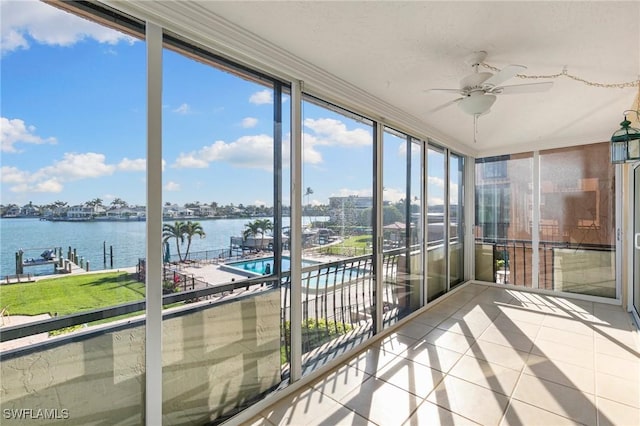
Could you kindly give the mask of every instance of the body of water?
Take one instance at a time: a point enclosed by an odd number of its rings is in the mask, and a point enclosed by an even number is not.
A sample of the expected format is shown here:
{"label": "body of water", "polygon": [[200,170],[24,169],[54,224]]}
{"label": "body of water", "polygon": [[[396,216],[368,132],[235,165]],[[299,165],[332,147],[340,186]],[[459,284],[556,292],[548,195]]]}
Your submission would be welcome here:
{"label": "body of water", "polygon": [[[130,221],[57,222],[43,221],[35,219],[0,219],[0,277],[15,273],[15,253],[22,248],[25,258],[40,258],[40,254],[46,249],[62,247],[65,258],[69,247],[76,249],[78,255],[89,261],[91,270],[105,269],[103,258],[103,244],[106,244],[107,262],[106,269],[110,268],[109,249],[113,246],[113,267],[118,268],[135,266],[139,258],[145,256],[146,222]],[[246,224],[255,219],[251,218],[199,220],[206,234],[204,239],[194,236],[190,252],[229,248],[231,236],[241,236]],[[25,273],[42,274],[49,274],[53,272],[53,264],[25,268]],[[305,218],[303,223],[328,220],[325,216],[321,218]],[[175,240],[171,240],[171,253],[176,254]],[[289,226],[289,218],[283,218],[283,226]],[[186,244],[180,248],[183,254],[186,248]]]}

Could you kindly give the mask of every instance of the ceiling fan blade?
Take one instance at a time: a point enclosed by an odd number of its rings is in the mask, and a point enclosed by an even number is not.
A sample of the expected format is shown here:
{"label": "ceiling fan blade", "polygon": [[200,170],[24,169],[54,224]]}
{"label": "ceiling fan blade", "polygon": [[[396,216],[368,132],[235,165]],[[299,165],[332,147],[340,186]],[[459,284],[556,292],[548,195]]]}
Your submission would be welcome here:
{"label": "ceiling fan blade", "polygon": [[427,112],[429,113],[433,113],[439,111],[448,107],[464,99],[465,98],[461,97],[448,102],[447,102],[432,109]]}
{"label": "ceiling fan blade", "polygon": [[499,94],[509,94],[532,93],[541,92],[549,90],[553,86],[553,82],[543,82],[539,83],[531,83],[527,84],[515,85],[496,87],[490,91],[490,93]]}
{"label": "ceiling fan blade", "polygon": [[482,83],[483,87],[493,87],[497,86],[513,77],[517,74],[527,69],[526,67],[521,65],[508,65],[500,71],[495,74]]}
{"label": "ceiling fan blade", "polygon": [[461,90],[457,89],[446,89],[436,88],[434,89],[428,89],[424,91],[427,92],[437,92],[452,93],[459,94]]}

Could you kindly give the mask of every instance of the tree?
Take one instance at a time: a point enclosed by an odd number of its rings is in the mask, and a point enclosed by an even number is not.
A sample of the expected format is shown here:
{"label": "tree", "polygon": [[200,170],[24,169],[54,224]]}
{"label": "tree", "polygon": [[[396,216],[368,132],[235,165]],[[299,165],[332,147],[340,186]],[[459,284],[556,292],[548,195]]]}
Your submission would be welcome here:
{"label": "tree", "polygon": [[205,238],[206,234],[201,224],[197,222],[188,221],[187,223],[182,226],[182,233],[186,236],[187,242],[187,246],[185,254],[185,259],[187,259],[189,252],[193,236],[198,235],[201,239]]}
{"label": "tree", "polygon": [[116,198],[111,202],[111,206],[112,206],[115,208],[123,208],[128,207],[128,203],[120,198]]}
{"label": "tree", "polygon": [[269,219],[257,219],[259,220],[255,220],[255,221],[262,236],[261,241],[261,248],[264,248],[264,240],[265,232],[274,230],[273,229],[273,224],[271,220]]}
{"label": "tree", "polygon": [[184,243],[185,236],[183,231],[183,227],[185,223],[181,221],[176,221],[173,225],[169,224],[163,224],[163,242],[167,242],[172,239],[176,238],[176,245],[179,261],[182,262],[183,260],[180,250],[180,244]]}

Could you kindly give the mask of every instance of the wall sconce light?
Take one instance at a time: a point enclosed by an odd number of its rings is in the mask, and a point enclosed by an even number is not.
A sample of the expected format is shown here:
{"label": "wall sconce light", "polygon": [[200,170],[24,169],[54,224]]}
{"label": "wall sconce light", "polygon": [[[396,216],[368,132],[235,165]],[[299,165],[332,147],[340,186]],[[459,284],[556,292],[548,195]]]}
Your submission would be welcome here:
{"label": "wall sconce light", "polygon": [[627,113],[635,113],[640,120],[640,111],[636,110],[628,110],[623,112],[624,116],[624,121],[620,123],[621,128],[615,132],[613,134],[611,138],[611,163],[623,163],[627,162],[640,161],[640,130],[630,127],[631,123],[627,118]]}

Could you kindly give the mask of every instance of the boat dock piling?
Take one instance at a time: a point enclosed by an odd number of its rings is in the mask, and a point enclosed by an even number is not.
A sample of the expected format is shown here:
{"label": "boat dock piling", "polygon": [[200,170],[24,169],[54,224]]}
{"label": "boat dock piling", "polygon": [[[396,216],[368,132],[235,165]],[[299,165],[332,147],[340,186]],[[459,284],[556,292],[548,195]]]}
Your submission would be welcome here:
{"label": "boat dock piling", "polygon": [[[24,274],[24,268],[34,266],[52,264],[54,268],[53,274],[61,274],[70,273],[81,270],[86,271],[90,271],[90,263],[82,257],[77,255],[77,249],[73,249],[69,246],[67,253],[67,258],[63,258],[63,252],[61,247],[50,249],[45,249],[39,258],[24,258],[24,250],[19,250],[15,255],[16,276]],[[42,250],[40,249],[25,249],[28,250]]]}

